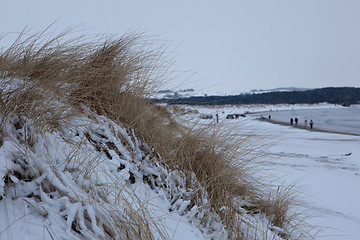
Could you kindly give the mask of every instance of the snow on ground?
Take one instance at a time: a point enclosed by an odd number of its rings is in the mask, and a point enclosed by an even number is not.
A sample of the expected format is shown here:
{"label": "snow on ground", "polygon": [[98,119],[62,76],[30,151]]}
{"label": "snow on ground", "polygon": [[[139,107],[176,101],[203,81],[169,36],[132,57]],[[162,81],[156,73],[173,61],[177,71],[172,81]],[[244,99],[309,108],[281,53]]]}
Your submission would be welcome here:
{"label": "snow on ground", "polygon": [[[329,118],[340,119],[344,111],[344,107],[328,104],[314,105],[254,106],[246,106],[238,107],[234,106],[211,108],[195,108],[201,113],[214,114],[218,113],[220,117],[220,123],[229,128],[235,133],[242,133],[244,129],[253,130],[267,137],[269,143],[276,143],[265,150],[267,156],[260,160],[270,163],[269,175],[263,175],[274,187],[295,184],[294,191],[301,203],[300,210],[312,216],[305,219],[308,223],[320,228],[320,232],[316,235],[316,239],[323,240],[356,240],[360,239],[360,145],[360,136],[311,131],[289,126],[280,125],[258,120],[254,117],[250,117],[235,119],[224,119],[228,113],[242,113],[246,111],[269,111],[269,109],[290,110],[281,114],[285,115],[294,111],[299,114],[307,114],[311,112],[313,118],[316,119],[316,112],[322,114],[326,112]],[[346,111],[356,110],[350,116],[360,117],[357,111],[359,106],[352,108],[346,108]],[[196,120],[215,124],[215,117],[211,120]],[[331,109],[331,111],[320,111],[320,109]],[[191,118],[197,119],[194,113]],[[333,130],[341,131],[341,128]]]}
{"label": "snow on ground", "polygon": [[[193,194],[184,188],[185,181],[180,172],[168,170],[156,160],[146,144],[140,142],[131,131],[125,129],[104,117],[98,116],[85,109],[86,113],[59,127],[59,130],[48,133],[39,133],[30,119],[14,117],[10,116],[0,136],[0,239],[118,239],[131,238],[126,230],[116,229],[118,223],[140,232],[146,229],[146,220],[155,239],[161,239],[165,236],[169,239],[218,239],[227,235],[216,214],[211,214],[206,206],[194,206],[190,209],[186,210],[190,202],[185,199]],[[209,216],[208,226],[201,226],[199,216]]]}
{"label": "snow on ground", "polygon": [[295,182],[297,188],[296,193],[302,202],[305,211],[316,217],[308,219],[309,223],[321,227],[322,231],[318,235],[318,239],[327,239],[331,240],[340,239],[352,240],[359,239],[360,233],[360,209],[359,205],[360,195],[360,136],[355,136],[327,133],[315,132],[283,126],[260,121],[256,124],[273,132],[272,137],[278,143],[267,150],[268,156],[264,161],[271,162],[271,174],[276,177],[273,183],[275,185],[291,184]]}

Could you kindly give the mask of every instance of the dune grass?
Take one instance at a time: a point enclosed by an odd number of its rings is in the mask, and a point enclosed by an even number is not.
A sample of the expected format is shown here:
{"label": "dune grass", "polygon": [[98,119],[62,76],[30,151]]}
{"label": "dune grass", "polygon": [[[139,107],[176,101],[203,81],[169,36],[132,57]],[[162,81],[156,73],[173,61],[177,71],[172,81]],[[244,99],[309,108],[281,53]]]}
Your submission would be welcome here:
{"label": "dune grass", "polygon": [[[171,169],[178,169],[186,175],[188,188],[194,187],[194,176],[200,187],[205,187],[211,207],[222,219],[232,239],[245,239],[246,235],[240,226],[242,220],[238,217],[243,209],[256,210],[267,215],[272,226],[286,229],[288,233],[297,231],[291,229],[293,219],[287,214],[292,202],[291,194],[283,194],[279,192],[271,196],[262,192],[261,184],[250,175],[254,166],[251,162],[257,147],[254,143],[254,136],[247,136],[233,145],[230,134],[221,134],[212,128],[206,127],[189,128],[178,123],[165,107],[157,105],[147,98],[151,92],[168,79],[171,65],[167,59],[166,44],[148,40],[145,35],[132,33],[119,37],[97,37],[93,38],[81,37],[70,38],[71,31],[67,30],[52,38],[47,29],[42,33],[31,34],[27,30],[20,33],[18,39],[7,49],[0,53],[0,70],[2,86],[6,87],[6,82],[22,81],[23,87],[5,91],[0,90],[1,116],[20,115],[31,119],[44,131],[50,131],[57,128],[60,122],[77,114],[66,106],[80,110],[85,105],[98,114],[103,115],[129,129],[133,129],[136,135],[153,149],[153,153]],[[204,197],[203,192],[193,188],[192,206],[196,204]],[[245,199],[249,202],[249,206],[238,205],[238,198]],[[284,239],[291,239],[292,236],[285,234]],[[55,107],[53,101],[58,103]]]}

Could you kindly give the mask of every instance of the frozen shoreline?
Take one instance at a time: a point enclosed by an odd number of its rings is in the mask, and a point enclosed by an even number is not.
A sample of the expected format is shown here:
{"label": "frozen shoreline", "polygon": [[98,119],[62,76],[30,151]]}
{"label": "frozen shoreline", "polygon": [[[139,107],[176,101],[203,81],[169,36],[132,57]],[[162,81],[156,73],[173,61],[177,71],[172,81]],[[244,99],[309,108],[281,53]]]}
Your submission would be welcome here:
{"label": "frozen shoreline", "polygon": [[[298,124],[293,123],[292,125],[297,128],[305,129],[310,130],[309,122],[312,120],[314,121],[314,126],[313,131],[319,131],[333,133],[347,134],[359,136],[360,134],[360,105],[355,105],[351,107],[341,107],[331,108],[327,107],[319,108],[318,107],[312,108],[296,108],[289,110],[264,111],[251,114],[249,116],[266,120],[272,123],[275,123],[283,125],[291,126],[290,122],[290,118],[298,118],[299,120]],[[306,119],[307,123],[304,122]],[[271,116],[271,119],[268,118]]]}

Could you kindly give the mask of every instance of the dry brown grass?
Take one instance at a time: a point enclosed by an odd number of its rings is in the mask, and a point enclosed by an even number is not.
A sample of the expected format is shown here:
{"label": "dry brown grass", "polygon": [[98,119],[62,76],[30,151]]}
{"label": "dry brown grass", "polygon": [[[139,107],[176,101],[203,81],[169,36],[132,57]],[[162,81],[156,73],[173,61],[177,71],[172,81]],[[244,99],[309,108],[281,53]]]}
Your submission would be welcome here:
{"label": "dry brown grass", "polygon": [[[71,31],[67,30],[54,37],[49,36],[46,30],[39,34],[31,34],[27,31],[23,31],[11,47],[0,53],[0,70],[3,87],[9,81],[22,80],[23,87],[13,91],[0,91],[1,101],[1,112],[4,117],[13,114],[23,115],[32,119],[45,130],[55,129],[59,122],[73,115],[66,107],[62,108],[61,103],[69,103],[73,107],[87,106],[98,113],[104,115],[130,129],[134,129],[136,135],[154,149],[153,155],[158,153],[163,161],[172,169],[178,169],[187,174],[189,187],[192,181],[191,173],[195,173],[197,181],[205,187],[212,207],[221,216],[233,238],[243,238],[239,229],[236,217],[240,207],[234,203],[234,198],[238,196],[248,199],[260,210],[272,218],[275,226],[283,227],[288,222],[287,213],[291,199],[290,195],[275,194],[274,198],[263,198],[257,181],[252,178],[249,169],[253,166],[248,163],[252,160],[249,156],[254,149],[252,137],[246,137],[236,144],[229,144],[229,134],[219,138],[218,132],[210,128],[187,128],[173,120],[170,113],[163,107],[156,105],[146,98],[162,81],[168,78],[168,71],[171,67],[166,59],[166,44],[148,41],[143,34],[130,34],[117,38],[110,37],[87,39],[85,37],[67,38]],[[195,205],[203,196],[200,190],[193,200]],[[60,107],[45,104],[50,100],[56,100]],[[220,210],[225,205],[227,210]]]}

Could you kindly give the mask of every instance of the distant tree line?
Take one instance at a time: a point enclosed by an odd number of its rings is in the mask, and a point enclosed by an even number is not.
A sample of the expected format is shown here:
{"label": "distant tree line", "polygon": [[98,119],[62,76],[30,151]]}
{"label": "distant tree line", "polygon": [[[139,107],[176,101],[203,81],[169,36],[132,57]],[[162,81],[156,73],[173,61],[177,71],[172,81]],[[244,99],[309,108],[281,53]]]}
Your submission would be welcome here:
{"label": "distant tree line", "polygon": [[165,102],[169,104],[203,105],[214,105],[237,104],[289,104],[304,103],[311,104],[324,102],[348,105],[358,103],[360,103],[360,88],[348,87],[330,87],[324,88],[303,91],[272,92],[257,94],[246,94],[227,96],[209,96],[195,97],[172,99],[157,99],[156,102]]}

